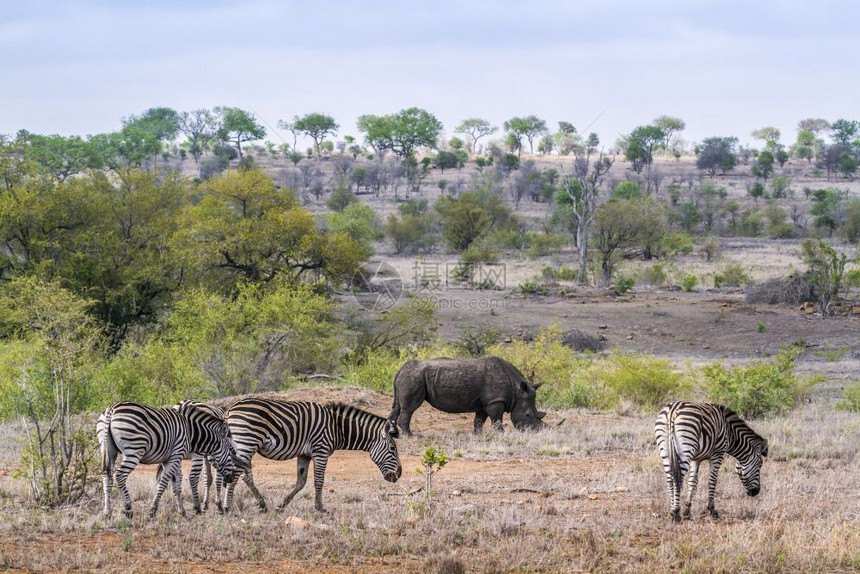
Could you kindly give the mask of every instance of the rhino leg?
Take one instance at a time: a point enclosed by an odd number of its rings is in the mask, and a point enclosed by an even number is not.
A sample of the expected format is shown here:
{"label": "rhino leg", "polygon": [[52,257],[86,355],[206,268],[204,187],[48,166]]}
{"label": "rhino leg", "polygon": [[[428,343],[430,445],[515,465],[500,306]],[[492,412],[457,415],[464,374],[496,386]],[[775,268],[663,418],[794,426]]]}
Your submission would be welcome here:
{"label": "rhino leg", "polygon": [[504,405],[501,403],[492,403],[486,407],[486,411],[495,429],[499,431],[503,430],[502,418],[504,413]]}
{"label": "rhino leg", "polygon": [[475,413],[474,424],[474,434],[479,434],[482,432],[484,424],[488,416],[487,412],[480,410]]}
{"label": "rhino leg", "polygon": [[412,432],[410,428],[411,419],[414,411],[406,410],[402,410],[397,418],[397,423],[400,429],[405,436],[412,436]]}

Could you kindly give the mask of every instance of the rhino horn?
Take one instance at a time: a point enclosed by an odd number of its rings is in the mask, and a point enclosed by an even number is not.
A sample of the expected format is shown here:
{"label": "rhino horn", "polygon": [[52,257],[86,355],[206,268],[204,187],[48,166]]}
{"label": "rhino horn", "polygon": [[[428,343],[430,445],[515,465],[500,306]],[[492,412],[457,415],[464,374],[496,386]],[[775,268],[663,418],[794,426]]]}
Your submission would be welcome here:
{"label": "rhino horn", "polygon": [[552,428],[560,427],[565,421],[566,419],[562,418],[564,419],[562,419],[551,427]]}
{"label": "rhino horn", "polygon": [[546,415],[548,413],[544,412],[538,411],[537,410],[536,415],[538,419],[543,419]]}

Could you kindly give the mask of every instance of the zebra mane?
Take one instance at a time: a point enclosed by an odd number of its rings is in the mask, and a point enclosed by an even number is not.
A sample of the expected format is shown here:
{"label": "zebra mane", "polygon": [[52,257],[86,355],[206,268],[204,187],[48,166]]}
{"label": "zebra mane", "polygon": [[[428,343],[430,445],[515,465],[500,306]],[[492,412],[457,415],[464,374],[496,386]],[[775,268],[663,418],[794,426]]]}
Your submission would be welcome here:
{"label": "zebra mane", "polygon": [[767,456],[768,446],[768,442],[751,428],[737,413],[728,407],[722,405],[718,405],[724,416],[731,431],[732,436],[743,435],[743,441],[748,442],[754,441],[761,444],[761,452],[763,456]]}
{"label": "zebra mane", "polygon": [[378,422],[381,424],[387,423],[387,419],[354,406],[341,402],[330,402],[325,404],[325,407],[339,418],[342,419],[351,419],[361,417],[373,422]]}

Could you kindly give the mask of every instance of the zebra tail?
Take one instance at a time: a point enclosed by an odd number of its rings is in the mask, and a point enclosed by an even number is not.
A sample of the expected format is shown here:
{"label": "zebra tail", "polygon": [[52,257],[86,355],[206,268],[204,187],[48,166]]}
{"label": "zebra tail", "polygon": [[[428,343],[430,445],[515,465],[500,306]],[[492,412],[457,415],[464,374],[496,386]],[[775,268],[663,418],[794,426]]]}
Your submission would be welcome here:
{"label": "zebra tail", "polygon": [[102,455],[102,471],[114,472],[112,466],[115,458],[112,454],[117,452],[118,448],[110,430],[110,416],[108,411],[99,415],[97,425],[97,435]]}
{"label": "zebra tail", "polygon": [[681,487],[683,480],[681,462],[681,455],[678,441],[673,422],[670,422],[669,427],[669,435],[667,438],[667,446],[669,457],[669,465],[673,480],[679,489]]}

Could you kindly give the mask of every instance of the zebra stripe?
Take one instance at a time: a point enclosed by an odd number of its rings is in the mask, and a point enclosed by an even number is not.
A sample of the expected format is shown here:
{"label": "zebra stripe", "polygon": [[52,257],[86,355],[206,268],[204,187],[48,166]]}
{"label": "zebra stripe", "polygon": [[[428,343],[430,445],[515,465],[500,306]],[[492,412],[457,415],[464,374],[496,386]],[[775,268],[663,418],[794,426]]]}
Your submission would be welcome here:
{"label": "zebra stripe", "polygon": [[[325,471],[328,459],[335,450],[366,450],[387,481],[396,482],[403,473],[394,438],[399,438],[399,432],[394,422],[351,406],[338,403],[324,404],[309,402],[294,402],[257,398],[246,398],[235,403],[226,414],[236,450],[236,467],[245,471],[244,480],[257,500],[261,511],[267,510],[266,502],[255,485],[251,467],[251,458],[256,453],[273,460],[286,460],[297,457],[297,482],[278,508],[284,508],[306,484],[309,464],[313,459],[314,467],[315,509],[323,512],[322,495]],[[236,481],[228,482],[226,510],[231,508]],[[217,502],[221,510],[220,493]]]}
{"label": "zebra stripe", "polygon": [[[138,464],[162,464],[163,468],[150,512],[150,517],[154,516],[167,484],[172,481],[173,489],[181,514],[186,515],[181,498],[181,460],[190,452],[205,453],[211,455],[216,466],[228,481],[233,479],[232,447],[229,438],[229,430],[223,418],[214,417],[210,410],[190,401],[186,401],[172,408],[154,408],[131,402],[120,402],[108,408],[98,417],[97,434],[101,448],[103,464],[104,513],[107,518],[111,513],[110,493],[114,472],[116,476],[116,482],[123,496],[126,517],[133,518],[131,497],[127,487],[127,478]],[[116,458],[120,451],[123,455],[122,463],[115,468]]]}
{"label": "zebra stripe", "polygon": [[[195,513],[200,514],[208,509],[211,489],[213,481],[210,458],[208,454],[194,452],[190,454],[191,464],[189,474],[189,482]],[[213,417],[226,422],[226,415],[223,409],[214,405],[189,401],[183,401],[172,408],[177,409],[184,404],[194,404],[198,408],[208,410]],[[205,487],[202,506],[199,491],[200,474],[205,470]],[[156,478],[160,478],[165,465],[160,465]],[[231,459],[235,452],[231,442],[230,447]],[[174,476],[174,481],[182,478]]]}
{"label": "zebra stripe", "polygon": [[749,496],[756,496],[760,490],[760,471],[764,457],[768,456],[768,442],[756,433],[733,411],[725,406],[707,403],[675,402],[662,407],[655,424],[655,436],[667,481],[673,521],[681,521],[680,502],[683,480],[689,469],[688,496],[684,506],[683,518],[690,518],[692,500],[697,487],[699,466],[702,461],[709,460],[708,493],[708,512],[716,519],[719,515],[714,506],[715,491],[720,467],[726,454],[730,455],[737,460],[736,471]]}

